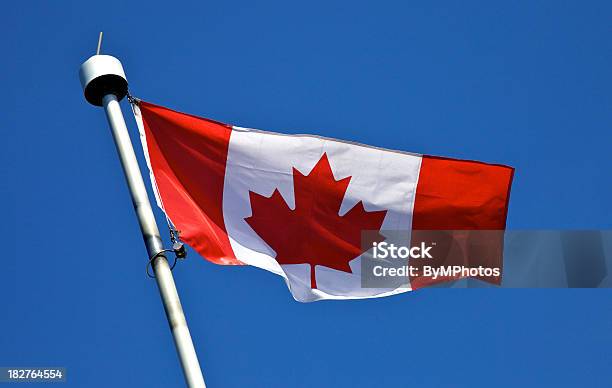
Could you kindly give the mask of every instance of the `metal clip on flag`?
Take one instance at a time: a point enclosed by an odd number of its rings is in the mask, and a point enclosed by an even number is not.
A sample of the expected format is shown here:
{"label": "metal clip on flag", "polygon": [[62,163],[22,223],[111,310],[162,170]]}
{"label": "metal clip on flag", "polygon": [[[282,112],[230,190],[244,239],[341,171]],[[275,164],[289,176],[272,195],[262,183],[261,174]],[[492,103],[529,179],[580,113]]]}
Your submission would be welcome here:
{"label": "metal clip on flag", "polygon": [[100,55],[101,35],[100,36],[97,53],[82,64],[79,73],[86,100],[93,105],[104,107],[108,121],[124,172],[144,240],[159,289],[161,297],[187,384],[190,387],[205,387],[203,376],[183,311],[169,264],[164,254],[163,245],[129,135],[119,103],[128,94],[128,83],[121,63],[117,58],[107,55]]}

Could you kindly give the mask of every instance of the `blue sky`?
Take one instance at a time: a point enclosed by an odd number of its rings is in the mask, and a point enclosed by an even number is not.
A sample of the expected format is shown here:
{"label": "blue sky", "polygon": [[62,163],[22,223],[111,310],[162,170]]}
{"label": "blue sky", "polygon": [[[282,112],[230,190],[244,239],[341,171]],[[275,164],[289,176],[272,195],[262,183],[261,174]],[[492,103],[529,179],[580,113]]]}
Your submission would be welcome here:
{"label": "blue sky", "polygon": [[[2,86],[0,124],[2,135],[0,200],[4,222],[0,224],[4,255],[0,272],[0,366],[67,366],[70,387],[140,386],[155,387],[180,386],[183,381],[155,283],[145,275],[146,254],[103,111],[84,102],[78,80],[78,66],[95,51],[98,30],[106,32],[102,51],[122,59],[133,94],[154,103],[238,125],[290,133],[312,133],[409,151],[507,164],[516,168],[508,221],[509,228],[610,229],[612,225],[612,95],[611,2],[600,1],[436,2],[207,2],[9,2],[3,6],[0,28]],[[189,259],[176,268],[175,275],[207,382],[212,387],[361,387],[384,386],[427,387],[605,387],[612,378],[612,311],[609,290],[430,289],[384,299],[304,304],[294,302],[280,277],[252,268],[229,268],[212,265],[191,252]],[[125,103],[124,110],[134,140],[135,124]]]}

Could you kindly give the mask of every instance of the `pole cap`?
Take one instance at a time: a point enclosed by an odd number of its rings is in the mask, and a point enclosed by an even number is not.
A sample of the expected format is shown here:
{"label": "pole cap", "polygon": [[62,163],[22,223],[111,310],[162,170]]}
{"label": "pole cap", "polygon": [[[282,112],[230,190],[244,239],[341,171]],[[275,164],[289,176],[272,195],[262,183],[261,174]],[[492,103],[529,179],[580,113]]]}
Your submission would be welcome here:
{"label": "pole cap", "polygon": [[102,106],[103,97],[108,94],[113,94],[120,100],[125,97],[128,91],[128,83],[121,62],[115,57],[108,55],[94,55],[82,64],[79,71],[79,76],[86,100],[90,103],[97,106]]}

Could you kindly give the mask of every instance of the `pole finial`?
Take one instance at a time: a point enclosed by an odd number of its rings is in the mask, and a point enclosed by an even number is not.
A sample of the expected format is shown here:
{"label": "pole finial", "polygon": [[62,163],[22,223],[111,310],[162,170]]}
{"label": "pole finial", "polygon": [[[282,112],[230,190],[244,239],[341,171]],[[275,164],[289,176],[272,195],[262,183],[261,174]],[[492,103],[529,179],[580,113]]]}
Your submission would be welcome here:
{"label": "pole finial", "polygon": [[103,106],[103,97],[108,94],[113,94],[120,100],[125,97],[128,91],[128,83],[121,62],[115,57],[108,55],[94,55],[81,65],[79,71],[79,75],[86,100],[94,105]]}
{"label": "pole finial", "polygon": [[99,34],[99,37],[97,46],[96,55],[100,55],[100,53],[102,42],[103,37],[103,33],[102,30]]}

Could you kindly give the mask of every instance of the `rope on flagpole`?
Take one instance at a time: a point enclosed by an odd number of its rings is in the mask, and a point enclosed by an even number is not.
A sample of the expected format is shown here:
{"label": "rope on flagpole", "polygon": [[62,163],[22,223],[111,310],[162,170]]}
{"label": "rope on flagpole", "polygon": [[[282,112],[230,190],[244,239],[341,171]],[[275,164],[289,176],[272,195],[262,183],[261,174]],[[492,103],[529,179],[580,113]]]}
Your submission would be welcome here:
{"label": "rope on flagpole", "polygon": [[128,89],[126,97],[127,97],[128,101],[131,105],[135,105],[138,106],[141,100],[138,98],[133,96]]}
{"label": "rope on flagpole", "polygon": [[173,249],[164,249],[160,251],[151,257],[148,261],[146,267],[146,272],[149,278],[155,278],[156,276],[151,273],[150,269],[152,264],[155,259],[161,256],[165,253],[174,253],[174,260],[170,268],[171,272],[173,270],[179,260],[184,260],[186,257],[186,250],[184,246],[181,242],[175,241],[173,244]]}

